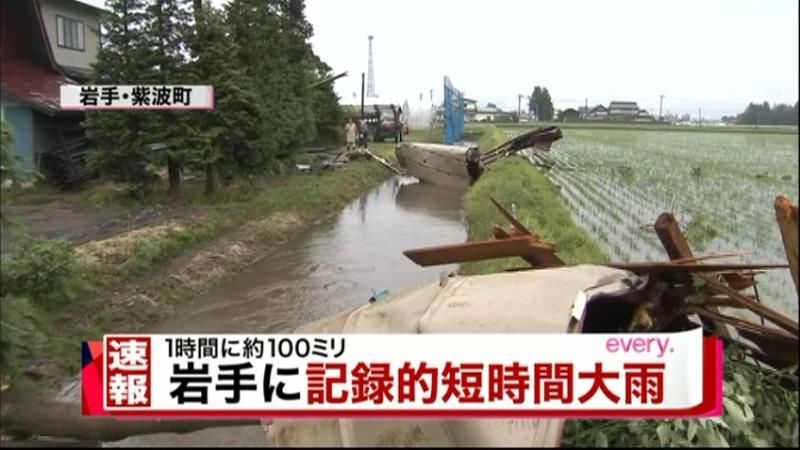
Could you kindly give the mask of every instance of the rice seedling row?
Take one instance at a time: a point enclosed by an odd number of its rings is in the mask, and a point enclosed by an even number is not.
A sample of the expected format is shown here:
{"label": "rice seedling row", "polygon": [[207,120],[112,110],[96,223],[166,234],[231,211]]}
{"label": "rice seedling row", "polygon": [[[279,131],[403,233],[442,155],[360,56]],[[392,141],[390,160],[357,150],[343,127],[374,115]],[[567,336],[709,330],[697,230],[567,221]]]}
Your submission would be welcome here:
{"label": "rice seedling row", "polygon": [[[651,225],[662,211],[672,211],[697,254],[741,250],[752,253],[741,261],[782,262],[786,260],[772,205],[776,195],[783,194],[797,202],[798,141],[796,135],[777,135],[624,130],[564,129],[565,138],[555,144],[548,156],[556,163],[545,173],[558,186],[575,220],[596,237],[616,260],[662,260],[665,255]],[[759,277],[759,294],[777,308],[792,315],[797,313],[796,291],[787,270],[767,272]],[[508,130],[511,136],[522,131]]]}

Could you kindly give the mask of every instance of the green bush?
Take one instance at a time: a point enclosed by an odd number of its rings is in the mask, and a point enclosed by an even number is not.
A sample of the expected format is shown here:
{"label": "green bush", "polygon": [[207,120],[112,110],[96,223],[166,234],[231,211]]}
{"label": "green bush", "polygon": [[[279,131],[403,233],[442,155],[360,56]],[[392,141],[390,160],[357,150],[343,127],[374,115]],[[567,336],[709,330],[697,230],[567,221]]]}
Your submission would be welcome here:
{"label": "green bush", "polygon": [[9,295],[27,298],[36,304],[46,305],[52,302],[57,302],[72,298],[74,294],[74,289],[78,283],[77,259],[72,244],[67,241],[24,238],[15,243],[10,255],[4,257],[0,270],[0,294],[4,297]]}
{"label": "green bush", "polygon": [[626,421],[592,421],[580,420],[566,422],[564,447],[698,447],[798,447],[798,392],[796,388],[789,389],[781,383],[781,378],[792,371],[780,372],[756,366],[744,360],[737,350],[732,347],[725,352],[725,376],[723,398],[724,412],[722,418],[675,420]]}
{"label": "green bush", "polygon": [[3,313],[0,317],[0,369],[4,375],[12,375],[19,370],[19,362],[30,357],[31,352],[44,340],[39,323],[39,315],[34,305],[25,297],[3,296],[0,299],[0,309]]}

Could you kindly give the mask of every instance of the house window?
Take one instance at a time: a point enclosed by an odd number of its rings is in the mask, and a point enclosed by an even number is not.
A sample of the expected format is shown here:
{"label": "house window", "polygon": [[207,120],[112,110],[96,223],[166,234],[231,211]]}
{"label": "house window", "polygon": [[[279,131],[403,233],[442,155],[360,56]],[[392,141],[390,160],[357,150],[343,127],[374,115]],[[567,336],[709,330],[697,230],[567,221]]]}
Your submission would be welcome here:
{"label": "house window", "polygon": [[56,16],[57,26],[57,40],[58,46],[71,49],[83,51],[85,49],[84,44],[84,23],[80,21],[61,16]]}

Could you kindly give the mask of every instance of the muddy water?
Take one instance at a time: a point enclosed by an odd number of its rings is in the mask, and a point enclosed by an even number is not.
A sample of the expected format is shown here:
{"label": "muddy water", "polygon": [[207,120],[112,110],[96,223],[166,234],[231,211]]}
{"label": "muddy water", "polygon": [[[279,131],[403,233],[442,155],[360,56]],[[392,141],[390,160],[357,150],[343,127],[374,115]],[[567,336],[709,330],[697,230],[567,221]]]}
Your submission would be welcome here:
{"label": "muddy water", "polygon": [[341,211],[336,218],[297,235],[271,255],[239,273],[181,309],[171,318],[147,330],[154,333],[213,332],[258,332],[263,333],[290,332],[303,323],[364,304],[374,291],[387,289],[391,292],[437,279],[443,270],[455,270],[457,266],[418,267],[401,253],[409,248],[465,241],[466,233],[460,205],[463,192],[419,183],[413,178],[395,177],[364,194]]}
{"label": "muddy water", "polygon": [[[436,280],[442,271],[455,270],[457,266],[418,267],[402,255],[403,249],[465,241],[466,230],[461,208],[461,191],[421,184],[413,178],[394,177],[351,203],[334,218],[298,234],[274,253],[224,282],[177,311],[173,317],[145,330],[152,333],[267,333],[290,332],[301,324],[366,303],[372,292],[387,289],[391,292]],[[268,445],[261,426],[209,429],[183,435],[167,434],[133,437],[104,446],[142,446],[153,447],[194,446],[229,446],[254,447]]]}

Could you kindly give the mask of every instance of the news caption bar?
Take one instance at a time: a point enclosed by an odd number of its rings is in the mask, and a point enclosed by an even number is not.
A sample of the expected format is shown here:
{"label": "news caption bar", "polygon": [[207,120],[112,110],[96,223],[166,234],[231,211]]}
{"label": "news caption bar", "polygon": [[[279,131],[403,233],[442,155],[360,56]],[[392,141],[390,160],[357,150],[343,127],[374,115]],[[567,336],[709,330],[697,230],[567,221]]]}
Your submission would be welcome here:
{"label": "news caption bar", "polygon": [[65,110],[126,110],[149,109],[197,110],[213,110],[215,106],[214,87],[205,85],[61,85],[60,90],[60,107]]}
{"label": "news caption bar", "polygon": [[678,333],[628,334],[426,334],[270,335],[107,335],[103,341],[83,342],[83,415],[143,417],[422,417],[609,417],[630,418],[709,417],[722,415],[722,352],[719,340],[705,338],[699,329]]}

